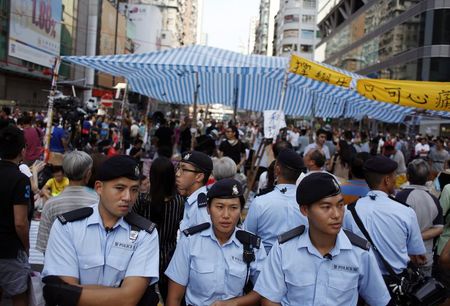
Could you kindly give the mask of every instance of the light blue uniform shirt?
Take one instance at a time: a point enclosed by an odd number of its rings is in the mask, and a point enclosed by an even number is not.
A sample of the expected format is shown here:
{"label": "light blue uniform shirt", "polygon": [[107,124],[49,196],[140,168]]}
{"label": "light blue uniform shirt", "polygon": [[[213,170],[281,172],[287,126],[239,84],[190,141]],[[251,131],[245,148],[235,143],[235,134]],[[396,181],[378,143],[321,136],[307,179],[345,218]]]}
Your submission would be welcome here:
{"label": "light blue uniform shirt", "polygon": [[[401,273],[404,268],[406,268],[409,261],[409,255],[420,255],[426,253],[416,215],[413,209],[390,199],[387,194],[382,191],[376,190],[371,190],[367,196],[358,200],[356,206],[356,210],[366,229],[374,243],[384,258],[392,267],[396,273]],[[346,209],[343,227],[348,229],[358,235],[364,237],[353,218],[350,211]],[[381,260],[377,257],[379,266],[384,276],[388,274]]]}
{"label": "light blue uniform shirt", "polygon": [[255,285],[254,290],[264,297],[273,302],[283,305],[343,305],[348,306],[357,305],[358,293],[372,306],[385,305],[389,302],[390,296],[383,279],[372,251],[367,251],[351,244],[345,233],[341,230],[338,235],[335,246],[330,252],[332,260],[324,258],[312,244],[307,229],[303,234],[280,245],[277,241],[266,260],[263,268]]}
{"label": "light blue uniform shirt", "polygon": [[[281,184],[275,186],[275,189],[271,192],[255,198],[250,206],[249,210],[243,225],[244,229],[260,236],[268,254],[272,246],[277,241],[277,236],[295,227],[308,224],[307,218],[301,214],[299,206],[296,200],[296,186],[293,184]],[[280,192],[285,189],[284,193]]]}
{"label": "light blue uniform shirt", "polygon": [[93,214],[85,219],[69,222],[64,225],[57,219],[54,223],[51,230],[47,248],[45,255],[43,275],[69,276],[79,279],[80,285],[94,284],[112,287],[118,287],[124,278],[132,276],[149,277],[151,283],[157,282],[159,275],[159,250],[158,235],[156,229],[150,234],[143,230],[139,231],[137,239],[133,241],[130,237],[131,226],[121,218],[114,226],[112,231],[106,232],[98,210],[98,205],[95,205]]}
{"label": "light blue uniform shirt", "polygon": [[204,185],[189,196],[185,202],[183,218],[180,224],[179,230],[182,231],[193,226],[207,222],[211,224],[211,220],[207,210],[206,206],[200,208],[198,207],[197,198],[200,193],[204,193],[207,194],[207,190]]}
{"label": "light blue uniform shirt", "polygon": [[[186,287],[186,304],[199,306],[204,305],[210,305],[214,302],[220,300],[225,300],[239,296],[242,296],[247,272],[247,265],[243,260],[243,244],[235,237],[236,229],[229,241],[220,246],[212,227],[199,233],[186,237],[178,242],[174,255],[165,273],[171,280],[181,285]],[[262,263],[266,256],[263,246],[259,249],[254,249],[256,260],[251,263],[250,268],[250,278],[255,282],[262,267]]]}

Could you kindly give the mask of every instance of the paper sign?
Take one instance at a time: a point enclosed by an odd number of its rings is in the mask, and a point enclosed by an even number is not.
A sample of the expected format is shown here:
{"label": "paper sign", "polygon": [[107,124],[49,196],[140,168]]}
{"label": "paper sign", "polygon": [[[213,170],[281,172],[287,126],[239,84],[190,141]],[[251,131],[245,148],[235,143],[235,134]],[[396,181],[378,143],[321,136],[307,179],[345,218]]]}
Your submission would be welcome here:
{"label": "paper sign", "polygon": [[272,138],[276,138],[276,137],[279,133],[279,129],[286,127],[285,116],[283,111],[273,110],[267,110],[265,111],[264,112],[264,138],[268,139]]}

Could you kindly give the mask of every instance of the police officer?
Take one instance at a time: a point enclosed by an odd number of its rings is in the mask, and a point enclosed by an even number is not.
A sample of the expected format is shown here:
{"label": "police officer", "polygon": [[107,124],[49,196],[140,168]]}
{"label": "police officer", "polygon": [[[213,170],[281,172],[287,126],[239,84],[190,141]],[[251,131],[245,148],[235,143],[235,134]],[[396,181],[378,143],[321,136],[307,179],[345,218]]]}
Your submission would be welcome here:
{"label": "police officer", "polygon": [[119,155],[107,159],[100,167],[98,179],[95,183],[95,189],[99,196],[99,204],[83,208],[60,215],[54,223],[50,233],[43,269],[44,296],[48,305],[115,305],[136,305],[141,300],[142,305],[156,305],[158,298],[152,300],[149,285],[157,282],[158,278],[159,248],[157,231],[154,224],[134,213],[129,213],[138,195],[140,174],[138,164],[133,157]]}
{"label": "police officer", "polygon": [[264,297],[262,305],[357,305],[359,293],[369,305],[386,305],[391,299],[384,283],[375,258],[366,240],[349,232],[342,230],[341,226],[344,214],[344,203],[338,183],[333,176],[327,173],[312,173],[304,178],[299,185],[296,194],[296,198],[302,212],[308,219],[310,225],[297,227],[279,236],[267,259],[256,283],[254,290]]}
{"label": "police officer", "polygon": [[273,191],[255,198],[251,204],[248,213],[244,222],[244,228],[249,231],[261,237],[263,243],[268,254],[278,235],[294,227],[307,224],[307,219],[301,214],[295,198],[296,186],[296,181],[304,169],[304,164],[302,159],[296,152],[291,149],[285,149],[279,153],[274,169],[277,182]]}
{"label": "police officer", "polygon": [[211,158],[202,152],[194,151],[189,152],[185,152],[176,169],[176,185],[179,193],[183,196],[187,197],[185,204],[183,218],[180,224],[180,229],[181,231],[187,228],[206,222],[210,222],[210,218],[206,209],[206,196],[207,190],[205,186],[207,183],[213,168],[213,164]]}
{"label": "police officer", "polygon": [[260,244],[260,238],[236,227],[240,217],[241,211],[245,203],[242,188],[239,182],[233,179],[223,179],[214,184],[208,192],[207,209],[212,223],[204,223],[184,230],[182,234],[187,237],[180,240],[168,268],[165,273],[169,279],[169,291],[167,301],[168,306],[179,306],[185,293],[186,305],[258,305],[260,297],[254,292],[244,295],[244,289],[249,280],[255,281],[259,273],[262,261],[266,256],[265,252]]}
{"label": "police officer", "polygon": [[[354,206],[356,212],[361,221],[374,244],[383,257],[397,274],[401,273],[407,266],[410,259],[415,263],[419,265],[425,263],[426,259],[425,255],[426,251],[422,238],[416,215],[414,210],[405,204],[399,202],[390,196],[395,190],[396,173],[397,163],[389,158],[382,156],[376,156],[366,161],[364,165],[365,178],[370,190],[366,197],[359,199]],[[351,213],[347,209],[344,222],[344,227],[363,237],[363,233]],[[388,271],[383,263],[377,255],[379,267],[387,283],[390,283],[390,277]],[[352,207],[351,203],[348,207]]]}

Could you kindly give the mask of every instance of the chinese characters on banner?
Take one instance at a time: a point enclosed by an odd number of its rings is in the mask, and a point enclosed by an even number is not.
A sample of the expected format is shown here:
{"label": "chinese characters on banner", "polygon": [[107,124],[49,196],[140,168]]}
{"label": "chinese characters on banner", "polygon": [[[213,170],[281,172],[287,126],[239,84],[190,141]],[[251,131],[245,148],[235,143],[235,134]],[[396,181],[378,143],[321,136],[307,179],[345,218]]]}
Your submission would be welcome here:
{"label": "chinese characters on banner", "polygon": [[357,81],[357,92],[368,99],[386,102],[396,104],[403,106],[413,107],[431,110],[442,111],[450,111],[450,82],[435,82],[413,81],[394,80],[382,79],[361,79]]}
{"label": "chinese characters on banner", "polygon": [[347,88],[351,86],[350,85],[352,78],[347,75],[340,73],[336,71],[320,65],[316,63],[295,55],[291,56],[289,72],[290,72],[330,84]]}
{"label": "chinese characters on banner", "polygon": [[283,111],[275,110],[265,110],[264,113],[264,136],[266,139],[275,138],[278,134],[280,129],[286,127],[285,116]]}

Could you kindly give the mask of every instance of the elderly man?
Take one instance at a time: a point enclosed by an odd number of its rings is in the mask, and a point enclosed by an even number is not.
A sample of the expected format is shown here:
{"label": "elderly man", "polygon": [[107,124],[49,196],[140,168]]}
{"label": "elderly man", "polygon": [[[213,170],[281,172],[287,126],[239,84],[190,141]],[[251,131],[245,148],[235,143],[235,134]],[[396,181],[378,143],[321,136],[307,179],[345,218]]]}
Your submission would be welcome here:
{"label": "elderly man", "polygon": [[437,237],[442,234],[444,223],[442,209],[438,199],[430,193],[428,189],[425,185],[428,179],[430,172],[430,167],[427,162],[421,159],[415,159],[408,164],[407,171],[407,177],[410,185],[396,195],[396,199],[409,205],[416,213],[419,225],[426,250],[427,263],[421,268],[426,276],[431,276],[431,271],[433,260],[433,240]]}
{"label": "elderly man", "polygon": [[90,206],[98,202],[98,195],[92,190],[85,186],[91,177],[93,161],[91,157],[86,153],[82,151],[74,151],[65,155],[63,162],[63,167],[65,175],[69,178],[69,184],[58,196],[50,198],[46,203],[42,211],[37,238],[36,249],[44,253],[46,251],[47,243],[51,227],[58,215],[80,208]]}

